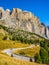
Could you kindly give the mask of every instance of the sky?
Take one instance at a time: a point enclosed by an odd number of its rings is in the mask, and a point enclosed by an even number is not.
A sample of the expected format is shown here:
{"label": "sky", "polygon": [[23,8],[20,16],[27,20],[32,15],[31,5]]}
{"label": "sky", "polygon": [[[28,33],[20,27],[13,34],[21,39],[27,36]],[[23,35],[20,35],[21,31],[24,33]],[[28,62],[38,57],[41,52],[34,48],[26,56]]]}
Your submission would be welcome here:
{"label": "sky", "polygon": [[49,0],[0,0],[0,7],[3,7],[5,10],[8,9],[12,10],[12,8],[19,8],[23,10],[26,10],[31,12],[40,19],[41,23],[42,22],[47,26],[49,26]]}

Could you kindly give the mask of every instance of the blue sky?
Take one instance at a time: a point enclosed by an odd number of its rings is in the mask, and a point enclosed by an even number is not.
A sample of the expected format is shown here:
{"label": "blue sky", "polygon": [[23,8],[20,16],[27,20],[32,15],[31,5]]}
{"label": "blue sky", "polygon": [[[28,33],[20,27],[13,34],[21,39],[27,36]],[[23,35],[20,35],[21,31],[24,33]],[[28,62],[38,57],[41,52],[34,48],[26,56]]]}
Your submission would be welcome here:
{"label": "blue sky", "polygon": [[49,25],[49,0],[0,0],[0,7],[3,7],[5,9],[10,8],[8,9],[12,10],[12,8],[19,8],[23,10],[27,10],[32,12],[33,14],[39,18],[40,18],[40,21],[44,23],[45,23],[46,27],[47,26]]}

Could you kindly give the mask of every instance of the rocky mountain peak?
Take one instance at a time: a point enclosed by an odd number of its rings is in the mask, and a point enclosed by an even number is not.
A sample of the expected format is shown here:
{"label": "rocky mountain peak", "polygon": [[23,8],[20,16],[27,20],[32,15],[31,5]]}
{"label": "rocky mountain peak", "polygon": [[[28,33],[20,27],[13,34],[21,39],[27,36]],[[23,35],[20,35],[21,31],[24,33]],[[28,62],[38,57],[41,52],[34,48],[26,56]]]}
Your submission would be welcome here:
{"label": "rocky mountain peak", "polygon": [[21,29],[26,31],[33,32],[40,35],[44,37],[49,37],[49,31],[47,27],[45,25],[41,24],[39,19],[37,18],[39,17],[34,16],[34,14],[30,12],[21,10],[22,9],[17,8],[13,8],[12,11],[12,12],[8,9],[6,9],[6,12],[1,6],[0,9],[0,24],[6,26],[10,28],[19,29]]}
{"label": "rocky mountain peak", "polygon": [[0,8],[0,12],[4,11],[4,10],[1,6]]}
{"label": "rocky mountain peak", "polygon": [[6,13],[10,14],[10,10],[8,9],[6,9]]}
{"label": "rocky mountain peak", "polygon": [[46,27],[49,29],[49,26]]}

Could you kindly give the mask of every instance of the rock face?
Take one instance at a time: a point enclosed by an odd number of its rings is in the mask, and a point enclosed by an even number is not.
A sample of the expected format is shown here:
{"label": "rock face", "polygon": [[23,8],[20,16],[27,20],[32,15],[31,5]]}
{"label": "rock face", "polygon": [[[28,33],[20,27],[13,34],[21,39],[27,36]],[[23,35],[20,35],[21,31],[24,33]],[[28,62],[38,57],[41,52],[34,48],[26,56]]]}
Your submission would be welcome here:
{"label": "rock face", "polygon": [[49,26],[47,26],[48,30],[48,39],[49,37]]}
{"label": "rock face", "polygon": [[4,25],[8,27],[8,28],[21,29],[26,31],[33,32],[40,35],[44,37],[49,37],[48,34],[49,36],[49,32],[48,28],[41,24],[39,19],[30,12],[26,11],[21,11],[23,10],[16,8],[18,9],[14,8],[13,7],[12,11],[11,13],[9,9],[6,9],[6,12],[1,6],[0,8],[0,25]]}
{"label": "rock face", "polygon": [[49,26],[46,27],[49,29]]}

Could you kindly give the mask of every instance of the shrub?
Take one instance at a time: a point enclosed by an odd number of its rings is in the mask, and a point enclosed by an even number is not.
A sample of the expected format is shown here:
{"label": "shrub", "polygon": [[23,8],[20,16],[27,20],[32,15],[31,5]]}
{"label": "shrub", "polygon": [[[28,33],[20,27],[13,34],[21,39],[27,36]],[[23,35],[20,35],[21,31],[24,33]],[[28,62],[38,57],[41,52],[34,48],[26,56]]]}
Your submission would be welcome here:
{"label": "shrub", "polygon": [[49,41],[45,40],[40,42],[40,46],[43,47],[47,52],[48,50],[48,42]]}
{"label": "shrub", "polygon": [[30,56],[30,62],[32,62],[32,58]]}
{"label": "shrub", "polygon": [[7,36],[5,36],[4,35],[3,40],[7,40]]}
{"label": "shrub", "polygon": [[11,54],[11,57],[13,57],[13,54]]}
{"label": "shrub", "polygon": [[42,63],[42,58],[41,60],[40,54],[36,54],[35,57],[35,62],[40,63]]}
{"label": "shrub", "polygon": [[25,55],[25,53],[23,52],[18,53],[21,55]]}
{"label": "shrub", "polygon": [[42,63],[48,63],[48,53],[42,46],[40,50],[40,54],[42,61]]}

